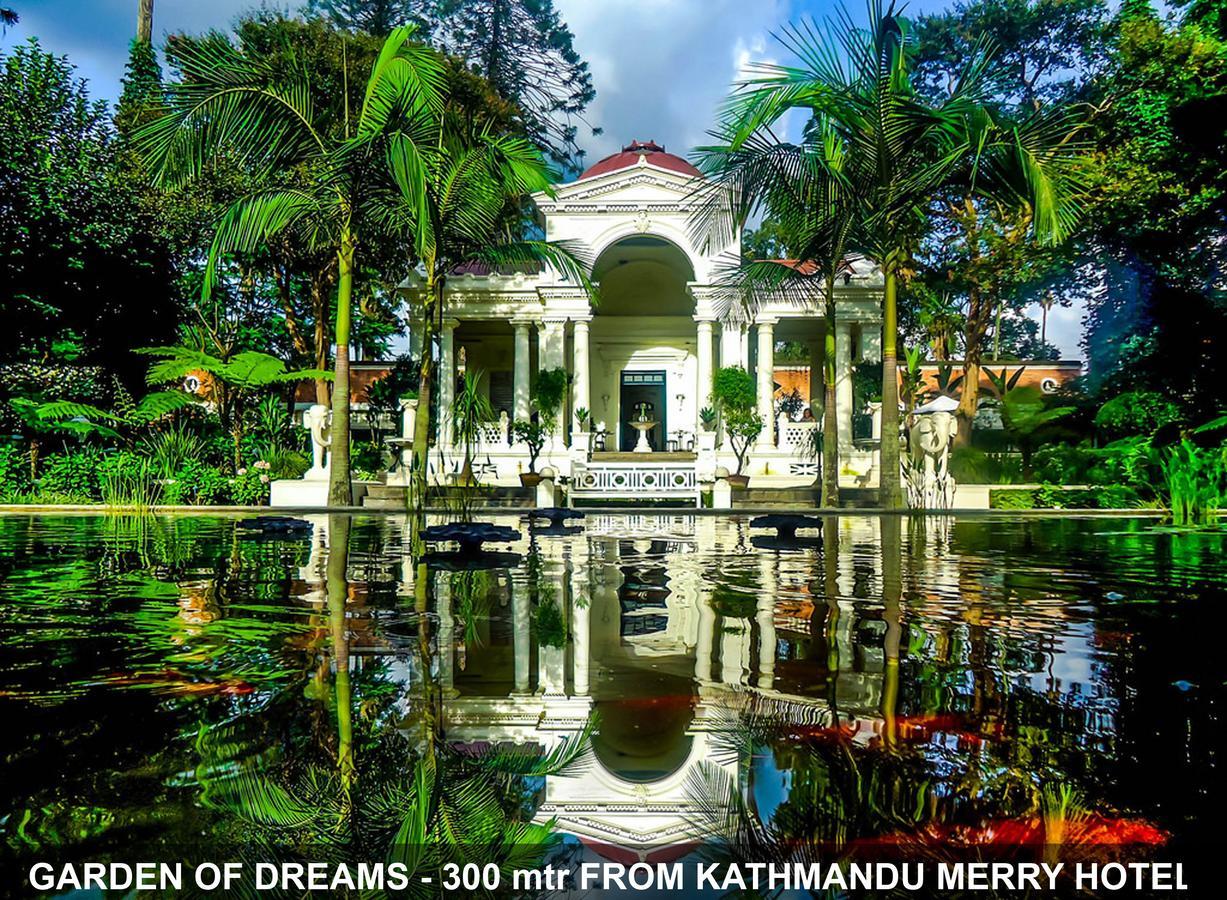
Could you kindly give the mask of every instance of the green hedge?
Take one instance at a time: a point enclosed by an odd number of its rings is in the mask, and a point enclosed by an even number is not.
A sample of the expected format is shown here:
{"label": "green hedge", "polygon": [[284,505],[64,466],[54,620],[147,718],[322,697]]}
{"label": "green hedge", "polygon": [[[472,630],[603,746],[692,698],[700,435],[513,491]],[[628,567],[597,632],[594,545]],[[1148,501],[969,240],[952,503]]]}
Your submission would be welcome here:
{"label": "green hedge", "polygon": [[1112,485],[1084,488],[1067,489],[1054,485],[1043,485],[1036,488],[1003,488],[991,490],[989,496],[989,508],[1004,510],[1053,509],[1137,509],[1144,505],[1136,490],[1124,485]]}

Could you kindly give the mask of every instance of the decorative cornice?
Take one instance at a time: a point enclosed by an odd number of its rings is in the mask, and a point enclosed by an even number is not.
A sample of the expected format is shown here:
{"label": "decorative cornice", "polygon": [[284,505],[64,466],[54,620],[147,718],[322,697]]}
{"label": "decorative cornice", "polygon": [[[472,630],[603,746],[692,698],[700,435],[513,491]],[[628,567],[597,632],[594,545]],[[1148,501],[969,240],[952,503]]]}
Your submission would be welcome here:
{"label": "decorative cornice", "polygon": [[577,182],[556,188],[556,198],[548,199],[543,196],[537,200],[537,206],[543,210],[566,205],[570,200],[583,200],[616,192],[629,186],[646,184],[672,191],[681,195],[694,193],[696,178],[649,165],[619,170],[599,179],[592,179],[591,183]]}

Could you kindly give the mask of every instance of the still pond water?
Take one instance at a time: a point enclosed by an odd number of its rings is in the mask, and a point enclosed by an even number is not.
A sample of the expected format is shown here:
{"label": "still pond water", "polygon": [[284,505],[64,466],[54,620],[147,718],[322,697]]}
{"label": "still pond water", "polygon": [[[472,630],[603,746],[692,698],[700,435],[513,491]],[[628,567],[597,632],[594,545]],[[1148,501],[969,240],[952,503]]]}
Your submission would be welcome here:
{"label": "still pond water", "polygon": [[1225,809],[1222,767],[1227,563],[1223,533],[1169,534],[1145,519],[831,517],[822,537],[780,549],[737,517],[590,514],[578,529],[532,529],[515,517],[492,518],[523,533],[477,566],[446,557],[415,567],[404,518],[317,516],[302,533],[249,535],[227,517],[0,516],[0,859],[7,873],[43,861],[405,856],[422,871],[465,855],[523,866],[547,854],[617,860],[777,855],[781,859],[935,858],[1190,859]]}

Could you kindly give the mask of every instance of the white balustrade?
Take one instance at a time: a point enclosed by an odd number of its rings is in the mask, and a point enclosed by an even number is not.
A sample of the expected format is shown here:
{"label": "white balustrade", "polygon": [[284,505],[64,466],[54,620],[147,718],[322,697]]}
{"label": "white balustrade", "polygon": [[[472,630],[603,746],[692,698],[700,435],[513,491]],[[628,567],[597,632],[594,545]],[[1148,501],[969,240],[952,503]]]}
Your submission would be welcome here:
{"label": "white balustrade", "polygon": [[815,420],[796,422],[780,420],[779,427],[780,434],[779,441],[780,450],[797,450],[813,446],[812,437],[814,430],[820,426],[820,422]]}
{"label": "white balustrade", "polygon": [[499,452],[508,450],[510,446],[510,420],[505,412],[500,414],[499,420],[483,423],[479,428],[479,435],[478,446],[482,452]]}
{"label": "white balustrade", "polygon": [[692,496],[698,498],[700,487],[694,464],[607,463],[581,467],[577,466],[572,475],[570,492],[577,496],[620,498]]}

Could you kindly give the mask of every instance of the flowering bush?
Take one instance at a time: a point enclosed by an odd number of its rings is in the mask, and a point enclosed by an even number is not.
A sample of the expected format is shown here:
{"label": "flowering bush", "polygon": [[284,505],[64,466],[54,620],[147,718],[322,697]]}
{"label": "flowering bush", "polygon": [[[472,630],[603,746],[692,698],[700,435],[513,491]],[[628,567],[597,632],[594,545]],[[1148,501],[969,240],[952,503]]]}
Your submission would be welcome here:
{"label": "flowering bush", "polygon": [[267,473],[268,463],[262,461],[255,463],[250,469],[242,469],[231,481],[230,497],[233,503],[240,505],[262,505],[268,502],[270,490],[270,479]]}

